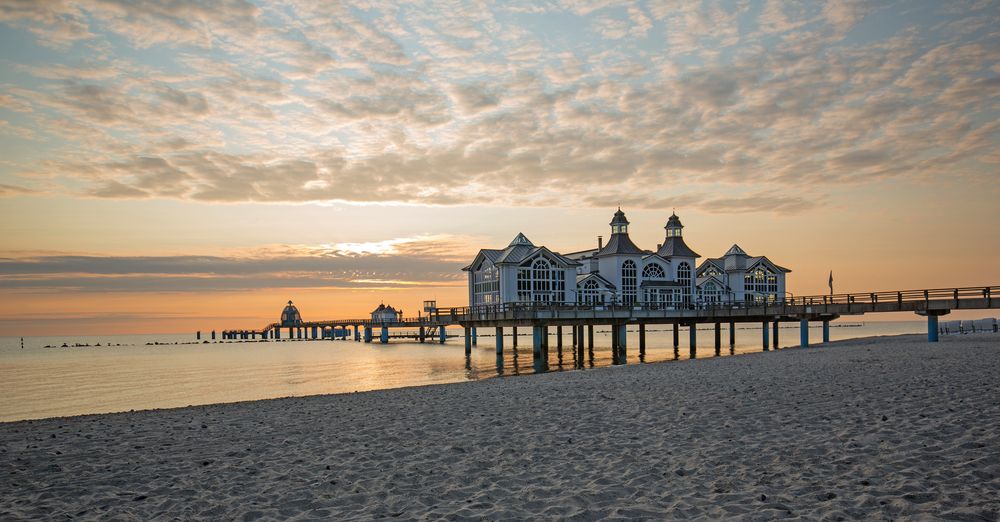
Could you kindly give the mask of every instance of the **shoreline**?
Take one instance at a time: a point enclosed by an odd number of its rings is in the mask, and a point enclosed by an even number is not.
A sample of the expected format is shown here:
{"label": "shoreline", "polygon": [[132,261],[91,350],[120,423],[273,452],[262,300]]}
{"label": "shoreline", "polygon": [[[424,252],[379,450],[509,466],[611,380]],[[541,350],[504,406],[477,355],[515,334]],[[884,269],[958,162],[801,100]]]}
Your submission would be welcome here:
{"label": "shoreline", "polygon": [[[501,379],[531,377],[548,373],[558,373],[602,370],[621,367],[617,365],[580,368],[568,367],[564,369],[553,369],[542,373],[506,374],[494,374],[472,380],[404,386],[347,392],[301,395],[293,395],[227,402],[218,402],[162,408],[146,408],[63,416],[45,417],[7,421],[0,420],[0,427],[10,424],[58,419],[74,419],[83,417],[130,414],[144,412],[161,412],[221,405],[249,404],[258,402],[305,398],[363,394],[387,390],[391,390],[458,385],[492,379]],[[767,353],[762,351],[754,352],[741,352],[730,354],[724,351],[722,356],[705,356],[693,359],[687,358],[672,360],[658,360],[647,362],[632,361],[622,366],[668,364],[699,360],[710,360],[722,357],[733,357]],[[854,341],[860,341],[915,337],[924,337],[920,334],[895,334],[891,335],[880,335],[832,341],[824,346],[833,346]],[[782,351],[802,348],[794,345],[775,350]],[[823,343],[812,344],[808,349],[823,348]],[[230,344],[254,341],[226,341]],[[158,346],[168,347],[173,345],[162,343]],[[313,342],[313,340],[299,340],[295,342]]]}
{"label": "shoreline", "polygon": [[496,379],[362,392],[24,421],[0,425],[4,518],[149,518],[156,515],[182,519],[321,518],[581,518],[805,517],[886,518],[927,515],[990,520],[1000,516],[1000,461],[993,450],[1000,446],[1000,394],[994,380],[1000,369],[1000,337],[948,336],[935,345],[919,339],[852,339],[811,348],[703,359],[690,365],[631,364],[597,372],[552,372],[525,379]]}

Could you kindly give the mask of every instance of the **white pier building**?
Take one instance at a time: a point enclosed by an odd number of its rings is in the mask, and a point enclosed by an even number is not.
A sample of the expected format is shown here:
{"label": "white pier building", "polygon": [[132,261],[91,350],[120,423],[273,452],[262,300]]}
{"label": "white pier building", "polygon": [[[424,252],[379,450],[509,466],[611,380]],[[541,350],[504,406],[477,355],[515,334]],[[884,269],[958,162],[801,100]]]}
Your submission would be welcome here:
{"label": "white pier building", "polygon": [[513,303],[582,304],[589,305],[615,304],[653,308],[691,308],[703,304],[745,302],[772,302],[782,300],[785,292],[785,274],[791,271],[762,256],[753,258],[735,244],[723,257],[707,259],[698,265],[699,255],[684,242],[681,220],[674,213],[667,219],[665,240],[654,250],[641,249],[629,238],[629,223],[620,207],[610,222],[611,234],[606,245],[599,236],[597,248],[562,254],[534,244],[520,232],[505,249],[481,249],[471,264],[462,269],[468,273],[469,301],[471,306]]}

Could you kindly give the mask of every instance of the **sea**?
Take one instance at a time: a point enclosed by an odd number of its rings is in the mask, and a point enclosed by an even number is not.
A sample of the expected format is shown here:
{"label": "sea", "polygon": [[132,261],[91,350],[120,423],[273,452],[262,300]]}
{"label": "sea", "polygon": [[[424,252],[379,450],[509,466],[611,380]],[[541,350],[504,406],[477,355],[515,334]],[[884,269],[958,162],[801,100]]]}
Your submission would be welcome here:
{"label": "sea", "polygon": [[[610,327],[595,327],[595,347],[592,355],[585,349],[583,361],[575,361],[570,328],[564,328],[563,351],[558,350],[554,326],[550,331],[548,365],[540,366],[533,363],[531,328],[520,328],[517,349],[507,328],[502,359],[496,355],[494,329],[481,329],[470,357],[465,356],[463,338],[452,337],[444,344],[393,339],[387,344],[368,344],[347,340],[219,341],[196,340],[194,334],[107,335],[95,336],[0,337],[0,422],[257,400],[294,396],[344,393],[495,378],[518,378],[542,371],[583,371],[612,365]],[[629,329],[627,341],[627,364],[670,363],[690,359],[688,330],[681,328],[680,349],[675,352],[671,325],[648,325],[646,353],[640,360],[637,330]],[[830,340],[927,332],[925,321],[857,322],[840,320],[831,323]],[[737,325],[735,347],[728,347],[728,328],[723,324],[721,357],[762,351],[761,325]],[[697,332],[696,358],[715,357],[713,326],[702,324]],[[779,329],[779,346],[792,347],[799,345],[798,324],[788,324]],[[812,343],[822,340],[818,322],[809,331]],[[458,336],[460,328],[448,332]]]}

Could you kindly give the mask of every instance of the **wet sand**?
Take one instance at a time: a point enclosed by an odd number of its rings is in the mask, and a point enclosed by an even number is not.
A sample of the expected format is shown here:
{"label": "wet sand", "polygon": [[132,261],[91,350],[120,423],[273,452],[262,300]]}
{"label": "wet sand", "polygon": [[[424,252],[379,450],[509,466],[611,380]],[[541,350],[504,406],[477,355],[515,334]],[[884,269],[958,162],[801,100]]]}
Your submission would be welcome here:
{"label": "wet sand", "polygon": [[134,518],[203,519],[488,518],[721,518],[886,519],[927,515],[957,520],[997,520],[1000,512],[1000,335],[945,336],[935,345],[917,336],[849,340],[818,347],[708,359],[628,366],[392,390],[0,424],[0,519]]}

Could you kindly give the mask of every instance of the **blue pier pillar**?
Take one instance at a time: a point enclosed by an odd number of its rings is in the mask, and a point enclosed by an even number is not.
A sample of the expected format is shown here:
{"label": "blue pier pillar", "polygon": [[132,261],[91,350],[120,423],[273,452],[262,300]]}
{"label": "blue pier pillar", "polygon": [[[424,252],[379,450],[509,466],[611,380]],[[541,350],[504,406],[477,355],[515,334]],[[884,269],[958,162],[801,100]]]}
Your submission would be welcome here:
{"label": "blue pier pillar", "polygon": [[463,328],[464,332],[465,350],[465,355],[470,357],[473,343],[473,328],[467,326]]}
{"label": "blue pier pillar", "polygon": [[360,330],[359,325],[354,325],[354,337],[356,342],[360,342],[361,338]]}
{"label": "blue pier pillar", "polygon": [[281,329],[276,327],[272,332],[274,339],[279,340],[281,339]]}
{"label": "blue pier pillar", "polygon": [[387,344],[389,340],[389,330],[387,326],[383,326],[381,327],[380,336],[380,343],[383,344]]}
{"label": "blue pier pillar", "polygon": [[939,342],[938,315],[927,314],[928,336],[928,342]]}
{"label": "blue pier pillar", "polygon": [[318,333],[318,328],[317,326],[313,326],[312,329],[312,338],[315,339],[319,338]]}
{"label": "blue pier pillar", "polygon": [[477,341],[478,337],[477,333],[477,329],[474,325],[472,328],[471,326],[471,342],[473,346],[477,345]]}
{"label": "blue pier pillar", "polygon": [[364,342],[367,343],[371,343],[372,341],[373,334],[372,333],[372,327],[368,326],[364,326]]}
{"label": "blue pier pillar", "polygon": [[769,333],[770,331],[770,325],[768,321],[764,321],[762,324],[762,337],[763,351],[769,351],[770,347]]}
{"label": "blue pier pillar", "polygon": [[533,367],[536,372],[543,372],[548,370],[548,360],[547,339],[548,335],[547,326],[533,326]]}
{"label": "blue pier pillar", "polygon": [[446,327],[444,326],[440,326],[439,328],[438,326],[439,332],[439,343],[441,344],[445,344],[447,337]]}
{"label": "blue pier pillar", "polygon": [[496,327],[495,339],[496,351],[497,356],[502,357],[504,349],[503,331],[503,327]]}
{"label": "blue pier pillar", "polygon": [[419,328],[418,334],[418,338],[420,343],[424,343],[426,338],[426,332],[425,327],[421,326]]}
{"label": "blue pier pillar", "polygon": [[542,358],[543,336],[543,327],[539,326],[534,326],[532,330],[533,334],[533,356],[536,360]]}
{"label": "blue pier pillar", "polygon": [[800,319],[800,347],[804,348],[809,346],[809,319]]}
{"label": "blue pier pillar", "polygon": [[827,319],[822,321],[822,342],[825,344],[830,342],[830,321]]}

